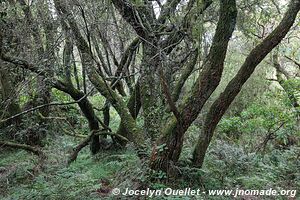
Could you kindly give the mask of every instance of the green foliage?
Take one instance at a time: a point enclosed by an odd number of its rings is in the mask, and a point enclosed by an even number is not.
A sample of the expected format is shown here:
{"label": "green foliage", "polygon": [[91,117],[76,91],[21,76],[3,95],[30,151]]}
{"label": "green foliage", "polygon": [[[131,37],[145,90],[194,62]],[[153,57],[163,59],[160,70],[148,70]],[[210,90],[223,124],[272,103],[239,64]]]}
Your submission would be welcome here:
{"label": "green foliage", "polygon": [[207,161],[202,172],[202,178],[204,181],[207,188],[234,188],[260,189],[277,188],[299,188],[299,182],[300,174],[298,169],[300,164],[299,160],[295,159],[295,155],[298,155],[300,149],[297,147],[284,151],[274,150],[269,154],[262,156],[254,153],[246,154],[242,148],[226,143],[220,141],[216,141],[209,150],[209,154],[207,158]]}
{"label": "green foliage", "polygon": [[51,158],[45,162],[46,169],[34,176],[32,170],[37,162],[35,157],[23,151],[2,152],[0,155],[0,168],[10,169],[10,175],[5,178],[7,179],[0,180],[0,188],[4,189],[0,196],[1,199],[32,199],[41,200],[47,199],[51,200],[68,199],[99,199],[101,194],[97,193],[102,186],[101,180],[106,179],[109,181],[112,188],[115,183],[114,177],[120,173],[120,170],[133,169],[136,165],[137,157],[131,152],[111,152],[93,157],[89,156],[88,148],[81,152],[76,162],[72,163],[70,167],[65,166],[65,151],[70,144],[64,145],[62,143],[69,140],[65,137],[57,140],[56,144],[52,143],[49,145],[50,149],[47,150],[47,155]]}
{"label": "green foliage", "polygon": [[[140,160],[130,142],[124,151],[110,150],[101,150],[99,154],[91,156],[87,146],[79,154],[78,159],[67,168],[66,164],[70,151],[79,143],[79,139],[63,135],[66,129],[84,135],[90,133],[89,125],[77,104],[51,108],[49,124],[44,126],[37,111],[24,116],[20,127],[13,125],[0,129],[1,140],[36,141],[43,135],[47,135],[40,147],[47,155],[47,159],[43,160],[44,168],[39,171],[34,170],[39,160],[28,152],[16,150],[0,150],[0,199],[117,199],[109,194],[113,187],[134,189],[145,188],[159,189],[169,187],[176,188],[227,189],[225,188],[266,189],[270,188],[285,189],[300,188],[299,158],[299,112],[292,106],[291,93],[300,102],[300,80],[296,78],[287,80],[282,84],[272,83],[264,79],[273,75],[273,67],[266,58],[245,85],[219,124],[202,169],[192,168],[190,159],[209,106],[223,90],[238,70],[253,47],[273,30],[283,13],[279,14],[277,6],[281,7],[283,3],[264,0],[240,0],[238,4],[239,14],[235,31],[229,45],[221,82],[202,110],[197,120],[188,128],[188,133],[184,135],[184,144],[179,163],[173,163],[180,173],[177,179],[173,179],[164,172],[150,170],[148,161]],[[89,91],[93,84],[88,80],[90,66],[83,64],[86,52],[81,52],[81,46],[88,46],[94,59],[100,64],[95,66],[107,81],[107,85],[111,85],[119,62],[124,52],[122,48],[127,46],[132,37],[136,37],[135,32],[119,14],[110,1],[86,1],[77,3],[65,2],[70,11],[70,18],[60,17],[61,12],[54,13],[53,1],[27,1],[28,8],[32,13],[32,20],[23,10],[18,1],[1,1],[0,18],[1,26],[5,24],[3,42],[3,53],[26,60],[43,73],[36,74],[19,68],[23,65],[3,63],[11,74],[16,101],[23,109],[28,104],[35,101],[39,93],[37,86],[41,77],[46,73],[45,81],[64,80],[67,67],[65,46],[67,37],[75,33],[71,38],[74,48],[72,62],[76,63],[75,69],[71,69],[71,79],[75,83],[75,70],[82,90],[83,80],[87,79],[86,85]],[[148,20],[150,12],[141,12],[147,9],[145,2],[140,0],[131,0],[134,12],[128,14],[137,16],[136,23],[142,22],[141,26],[147,29],[150,25],[156,38],[150,44],[161,47],[169,38],[173,40],[175,49],[170,53],[164,53],[156,59],[157,55],[150,59],[154,61],[163,59],[163,66],[178,62],[188,49],[199,47],[199,58],[193,72],[186,82],[176,106],[182,111],[199,74],[205,71],[206,62],[210,60],[205,56],[211,47],[218,18],[219,3],[215,0],[203,14],[199,14],[204,0],[197,0],[194,7],[187,13],[185,9],[188,4],[184,1],[178,5],[175,12],[168,16],[165,24],[158,28]],[[149,122],[159,134],[161,129],[169,135],[176,125],[176,120],[171,111],[164,115],[160,121],[156,119],[168,108],[167,102],[161,106],[146,106],[154,103],[142,98],[143,107],[136,121],[138,126],[143,130],[143,125]],[[145,78],[143,60],[148,58],[142,54],[147,51],[146,44],[150,34],[134,52],[135,60],[127,58],[126,63],[131,64],[122,70],[120,79],[127,90],[126,82],[131,78],[135,83],[140,75],[143,84]],[[282,65],[292,72],[297,72],[291,61],[282,57],[287,54],[299,61],[300,57],[298,42],[292,29],[289,34],[289,42],[283,41],[279,50]],[[102,109],[107,100],[95,90],[88,98],[98,118],[103,119]],[[56,89],[51,90],[51,101],[64,102],[74,101],[69,95]],[[120,116],[111,105],[110,112],[110,127],[115,134],[120,124]],[[181,67],[175,66],[170,70],[175,73],[170,78],[170,91],[182,71]],[[156,147],[158,152],[168,151],[166,143]],[[188,197],[160,197],[156,199],[191,199]],[[112,68],[112,74],[102,71],[104,64]],[[78,39],[80,35],[89,45],[81,45]],[[268,136],[272,136],[266,143],[264,148],[259,148]],[[0,114],[4,115],[6,105],[1,106]],[[177,40],[177,34],[186,36],[183,40]],[[37,38],[40,34],[42,44],[35,43]],[[53,41],[48,40],[51,36],[50,30],[54,30]],[[149,138],[145,138],[146,144],[152,145]],[[38,48],[39,44],[46,49],[42,52]],[[121,99],[128,102],[129,94]],[[203,196],[207,199],[225,199],[212,197]],[[59,25],[66,23],[67,31]],[[106,194],[101,194],[101,189],[107,189]],[[30,33],[38,28],[36,34]],[[78,12],[82,5],[83,12]],[[78,25],[79,31],[73,30]],[[70,23],[73,18],[74,14],[74,24]],[[44,4],[45,8],[38,10]],[[108,187],[103,181],[108,181]]]}
{"label": "green foliage", "polygon": [[[254,102],[248,108],[243,110],[238,116],[227,117],[223,118],[219,124],[218,129],[222,136],[226,136],[225,138],[229,137],[229,139],[236,138],[238,136],[244,135],[240,142],[244,143],[247,146],[252,146],[258,145],[257,141],[258,137],[264,137],[268,134],[274,132],[275,138],[278,141],[282,141],[283,144],[287,144],[289,136],[297,136],[298,133],[296,115],[294,108],[287,104],[282,100],[277,101],[273,93],[266,94],[268,99],[269,98],[274,100],[271,105],[268,101],[258,104]],[[284,97],[280,93],[279,97]]]}
{"label": "green foliage", "polygon": [[242,124],[241,118],[239,117],[232,117],[230,118],[226,118],[220,123],[219,128],[220,132],[224,133],[228,135],[235,134],[232,136],[239,134],[240,132],[240,128]]}

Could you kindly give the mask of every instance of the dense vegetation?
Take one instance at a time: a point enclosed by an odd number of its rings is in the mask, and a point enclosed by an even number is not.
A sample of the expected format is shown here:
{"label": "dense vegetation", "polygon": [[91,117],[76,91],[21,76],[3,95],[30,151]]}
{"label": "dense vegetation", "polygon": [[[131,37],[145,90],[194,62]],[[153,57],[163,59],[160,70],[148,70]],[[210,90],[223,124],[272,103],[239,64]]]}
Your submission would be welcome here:
{"label": "dense vegetation", "polygon": [[[168,188],[179,189],[190,188],[203,190],[202,195],[181,197],[187,199],[233,199],[230,195],[209,195],[209,190],[222,189],[267,190],[271,188],[278,190],[295,190],[300,188],[300,27],[300,0],[155,0],[151,1],[133,0],[74,0],[1,0],[0,19],[0,199],[178,199],[178,195],[161,197],[117,196],[112,195],[113,188],[140,190]],[[272,196],[254,196],[240,195],[240,199],[296,199],[300,194]]]}

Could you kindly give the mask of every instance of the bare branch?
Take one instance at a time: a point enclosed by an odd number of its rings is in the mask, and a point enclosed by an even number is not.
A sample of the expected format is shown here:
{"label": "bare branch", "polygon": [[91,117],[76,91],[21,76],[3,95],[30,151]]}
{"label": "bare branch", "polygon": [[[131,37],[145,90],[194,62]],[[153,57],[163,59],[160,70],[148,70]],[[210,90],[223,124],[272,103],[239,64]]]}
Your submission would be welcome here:
{"label": "bare branch", "polygon": [[6,119],[0,121],[0,125],[2,123],[4,123],[8,121],[18,117],[26,114],[31,112],[45,107],[54,106],[62,106],[74,104],[81,102],[82,100],[88,97],[88,95],[94,90],[91,90],[91,91],[83,96],[83,97],[76,101],[61,103],[57,102],[49,103],[50,104],[45,104],[29,109],[17,114]]}
{"label": "bare branch", "polygon": [[[70,156],[68,161],[68,165],[69,165],[74,161],[75,161],[78,155],[78,154],[82,149],[83,148],[89,144],[89,142],[93,136],[102,135],[108,135],[115,136],[119,137],[128,142],[129,140],[123,136],[110,132],[104,131],[92,131],[92,133],[90,135],[86,136],[86,138],[73,149],[73,151]],[[74,134],[73,136],[75,136]]]}
{"label": "bare branch", "polygon": [[159,71],[161,83],[163,90],[164,93],[168,103],[170,107],[170,108],[178,121],[182,120],[181,119],[180,114],[176,106],[174,101],[172,99],[172,95],[171,97],[170,91],[164,76],[163,71],[161,68]]}
{"label": "bare branch", "polygon": [[291,61],[300,68],[300,63],[288,56],[283,56],[286,58]]}
{"label": "bare branch", "polygon": [[129,1],[125,0],[112,0],[112,1],[114,5],[125,20],[131,25],[138,35],[144,38],[146,34],[146,30],[147,31],[142,23],[141,24],[140,17],[134,7]]}

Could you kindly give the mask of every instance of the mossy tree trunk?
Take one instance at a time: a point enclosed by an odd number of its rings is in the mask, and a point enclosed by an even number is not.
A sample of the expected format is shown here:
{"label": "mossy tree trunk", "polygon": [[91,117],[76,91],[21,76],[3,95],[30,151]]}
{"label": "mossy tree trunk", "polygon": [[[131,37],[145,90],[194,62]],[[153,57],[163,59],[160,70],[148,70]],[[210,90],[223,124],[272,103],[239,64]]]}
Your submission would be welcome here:
{"label": "mossy tree trunk", "polygon": [[257,66],[281,41],[286,35],[290,29],[294,22],[298,12],[300,8],[300,0],[292,0],[286,13],[279,25],[274,30],[271,34],[267,37],[257,46],[250,52],[245,61],[236,75],[229,83],[224,90],[220,95],[214,102],[210,108],[208,113],[206,116],[204,126],[201,131],[196,147],[193,154],[193,162],[194,166],[198,167],[202,166],[207,149],[210,143],[215,129],[218,123],[230,105],[241,90],[243,85],[249,78],[254,71]]}
{"label": "mossy tree trunk", "polygon": [[159,83],[159,78],[157,70],[160,64],[159,51],[157,47],[157,38],[153,37],[148,37],[150,38],[146,38],[147,42],[143,42],[142,47],[143,45],[143,55],[141,67],[141,88],[140,86],[141,94],[141,99],[143,111],[144,121],[144,128],[146,133],[151,139],[154,142],[160,134],[160,131],[163,113],[162,112],[162,100],[161,91]]}
{"label": "mossy tree trunk", "polygon": [[[93,132],[98,131],[100,130],[99,123],[94,111],[93,106],[89,101],[87,97],[85,98],[84,99],[85,93],[83,92],[78,90],[72,85],[67,84],[63,85],[62,83],[62,85],[55,87],[58,89],[70,95],[73,99],[77,101],[79,100],[78,105],[83,114],[88,121],[90,131]],[[92,136],[90,145],[90,149],[93,154],[97,153],[100,149],[101,148],[101,144],[99,140],[99,136]]]}
{"label": "mossy tree trunk", "polygon": [[[37,78],[36,89],[37,93],[33,103],[39,105],[48,104],[51,100],[51,86],[47,77],[50,76],[52,71],[51,68],[54,64],[53,48],[54,42],[54,32],[52,24],[45,24],[46,21],[51,21],[44,19],[51,16],[48,6],[41,1],[39,3],[37,7],[37,12],[38,16],[34,16],[32,9],[25,0],[18,0],[25,17],[24,19],[28,27],[33,39],[33,47],[37,49],[37,60],[44,62],[40,65],[41,69],[48,73],[48,76],[38,76]],[[48,128],[48,121],[43,118],[48,117],[50,112],[50,107],[45,107],[39,110],[40,114],[43,116],[42,118],[38,116],[40,130],[34,138],[40,141],[29,141],[30,143],[37,144],[41,143],[41,140],[45,138],[47,133],[45,132]],[[46,33],[45,42],[42,36],[42,32],[41,28],[43,28],[44,32]],[[38,27],[38,18],[41,18],[42,26],[43,27]],[[43,6],[43,11],[41,10]]]}
{"label": "mossy tree trunk", "polygon": [[[276,50],[273,55],[273,63],[274,67],[276,70],[276,75],[277,81],[283,89],[284,91],[287,95],[293,107],[296,109],[299,107],[299,104],[295,95],[293,91],[286,82],[286,80],[290,80],[291,78],[287,71],[280,65],[279,60],[278,50]],[[285,78],[285,79],[283,78],[284,76]],[[297,114],[300,115],[300,113]]]}
{"label": "mossy tree trunk", "polygon": [[76,45],[81,54],[82,61],[82,65],[86,65],[87,75],[90,81],[93,85],[110,103],[114,107],[118,113],[125,128],[129,136],[128,139],[133,142],[138,150],[141,150],[141,154],[144,150],[144,143],[142,131],[136,126],[136,123],[125,103],[121,97],[106,83],[103,73],[101,71],[97,70],[95,66],[99,64],[94,57],[91,47],[89,42],[91,38],[87,37],[88,43],[82,35],[73,15],[67,8],[63,0],[55,0],[55,6],[59,13],[63,16],[67,16],[66,18],[75,39]]}
{"label": "mossy tree trunk", "polygon": [[[127,106],[131,115],[134,118],[132,119],[136,119],[140,111],[141,107],[140,88],[140,81],[138,80],[135,86],[134,90],[131,95],[128,101]],[[117,135],[121,135],[128,139],[129,135],[125,128],[124,123],[121,118],[121,120],[117,132],[116,131]],[[121,139],[123,138],[117,138],[116,136],[115,141],[122,147],[124,147],[127,143],[128,142]]]}
{"label": "mossy tree trunk", "polygon": [[[193,86],[191,93],[180,109],[180,118],[176,119],[174,116],[165,127],[162,135],[153,149],[151,158],[152,158],[150,166],[154,169],[161,169],[167,172],[170,168],[170,164],[175,163],[178,161],[181,151],[183,143],[183,137],[188,128],[197,117],[206,101],[219,84],[222,74],[228,43],[233,32],[235,25],[237,12],[235,0],[221,0],[220,14],[218,23],[213,41],[208,58],[196,82]],[[163,149],[158,150],[161,146]]]}
{"label": "mossy tree trunk", "polygon": [[[1,102],[5,102],[1,105],[0,110],[1,118],[7,118],[16,115],[16,114],[21,112],[21,109],[19,105],[16,100],[15,91],[12,82],[12,77],[8,71],[3,68],[3,64],[4,63],[0,62],[0,81],[1,97]],[[17,126],[19,126],[20,125],[22,121],[21,117],[18,117],[14,119],[9,121],[5,124],[5,126],[13,124]]]}

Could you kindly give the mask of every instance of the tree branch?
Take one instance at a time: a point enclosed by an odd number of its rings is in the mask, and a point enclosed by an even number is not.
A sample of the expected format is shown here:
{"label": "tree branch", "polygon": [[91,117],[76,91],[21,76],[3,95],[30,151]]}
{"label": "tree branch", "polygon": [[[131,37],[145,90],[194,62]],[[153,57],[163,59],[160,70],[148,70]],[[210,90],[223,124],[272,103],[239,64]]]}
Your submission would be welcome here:
{"label": "tree branch", "polygon": [[[84,147],[88,145],[90,141],[93,136],[106,135],[116,136],[119,137],[128,142],[128,139],[122,136],[111,132],[103,131],[91,131],[93,132],[89,135],[84,137],[86,138],[76,146],[73,150],[73,151],[69,157],[68,164],[69,165],[74,161],[77,159],[78,154]],[[79,135],[71,135],[74,136],[79,136]],[[83,135],[80,135],[81,136],[79,137],[83,137]]]}
{"label": "tree branch", "polygon": [[132,3],[126,0],[112,0],[112,2],[122,16],[133,28],[140,37],[145,38],[146,34],[147,31],[142,23],[141,24],[140,17],[132,4]]}
{"label": "tree branch", "polygon": [[163,71],[162,69],[159,69],[159,72],[161,83],[163,90],[164,93],[167,101],[169,105],[171,110],[178,121],[182,120],[181,119],[180,113],[179,112],[175,104],[175,102],[174,102],[170,93],[170,91],[164,76]]}
{"label": "tree branch", "polygon": [[45,107],[54,106],[62,106],[74,104],[81,102],[82,100],[88,97],[88,95],[94,90],[91,90],[91,91],[83,96],[83,97],[76,101],[62,103],[56,102],[51,103],[47,104],[40,105],[36,107],[29,109],[17,114],[6,119],[0,121],[0,125],[2,123],[4,123],[8,121],[18,117],[24,115],[28,113]]}
{"label": "tree branch", "polygon": [[4,141],[0,141],[0,147],[9,147],[19,149],[25,150],[33,153],[38,156],[42,158],[45,158],[46,157],[44,153],[39,149],[38,148],[23,144],[13,143],[15,142]]}
{"label": "tree branch", "polygon": [[300,68],[300,63],[288,56],[283,56],[286,58],[291,61]]}
{"label": "tree branch", "polygon": [[183,87],[186,81],[192,72],[197,61],[198,57],[198,49],[196,49],[193,53],[192,51],[191,60],[189,62],[186,66],[181,73],[181,74],[178,81],[175,84],[172,94],[172,99],[176,102],[178,100]]}
{"label": "tree branch", "polygon": [[289,31],[293,24],[300,9],[300,0],[291,0],[289,7],[283,18],[278,26],[258,45],[250,52],[245,61],[238,72],[234,77],[228,84],[225,89],[214,102],[210,108],[208,113],[205,119],[204,127],[202,129],[198,142],[194,151],[193,158],[193,164],[198,167],[201,167],[203,163],[205,154],[213,135],[215,129],[218,123],[226,111],[240,91],[243,85],[249,78],[254,71],[257,66],[281,41],[286,35]]}

